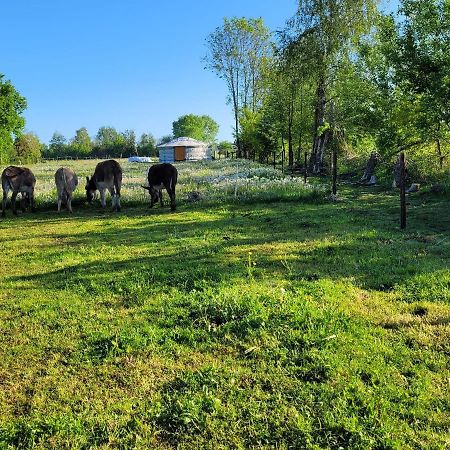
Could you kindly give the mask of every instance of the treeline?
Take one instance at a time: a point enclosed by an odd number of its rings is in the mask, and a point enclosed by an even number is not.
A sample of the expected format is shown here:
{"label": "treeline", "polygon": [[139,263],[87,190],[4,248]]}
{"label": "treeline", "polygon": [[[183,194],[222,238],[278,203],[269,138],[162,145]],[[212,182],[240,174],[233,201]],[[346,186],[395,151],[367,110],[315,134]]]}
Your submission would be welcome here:
{"label": "treeline", "polygon": [[219,126],[210,116],[189,114],[181,116],[172,124],[173,134],[161,137],[157,142],[151,133],[144,133],[138,138],[133,130],[117,131],[114,127],[108,126],[101,127],[92,139],[85,127],[78,129],[73,137],[68,139],[58,131],[54,133],[48,145],[41,143],[39,139],[34,133],[24,132],[25,121],[23,117],[23,113],[27,106],[26,99],[18,93],[10,81],[4,80],[4,76],[0,74],[0,164],[15,163],[23,164],[38,162],[41,158],[54,159],[75,158],[79,159],[88,158],[125,157],[134,155],[143,156],[158,156],[157,144],[165,143],[175,138],[185,136],[203,141],[211,145],[216,149],[225,153],[233,149],[233,144],[228,142],[215,143]]}
{"label": "treeline", "polygon": [[94,157],[102,158],[107,157],[126,157],[134,155],[145,156],[157,156],[156,141],[152,134],[143,133],[138,140],[133,130],[127,130],[123,132],[119,132],[113,127],[107,127],[105,126],[100,128],[94,138],[91,138],[86,128],[83,127],[77,130],[74,137],[70,139],[66,139],[61,133],[55,132],[50,140],[49,145],[43,147],[42,156],[45,158],[78,158],[80,159]]}
{"label": "treeline", "polygon": [[98,157],[124,157],[133,155],[150,156],[157,156],[156,141],[151,133],[143,133],[138,140],[133,129],[120,132],[113,127],[101,127],[93,139],[84,126],[76,131],[72,138],[68,139],[60,133],[55,132],[48,145],[41,143],[39,139],[34,133],[24,132],[25,122],[23,114],[27,106],[26,100],[14,87],[10,81],[5,79],[4,75],[0,74],[0,164],[15,163],[23,164],[36,162],[43,158],[62,158],[66,157],[75,158]]}
{"label": "treeline", "polygon": [[205,58],[206,66],[226,81],[235,121],[235,137],[239,156],[264,159],[275,150],[279,154],[284,151],[289,165],[301,165],[307,151],[309,172],[321,175],[329,170],[331,150],[335,147],[341,160],[354,167],[362,165],[370,153],[377,152],[384,163],[390,167],[400,151],[406,150],[412,171],[419,177],[440,178],[449,175],[450,133],[450,51],[450,8],[447,0],[401,0],[398,13],[386,15],[378,9],[376,0],[299,0],[296,13],[286,24],[285,28],[274,35],[265,27],[262,19],[230,18],[207,37],[208,52]]}

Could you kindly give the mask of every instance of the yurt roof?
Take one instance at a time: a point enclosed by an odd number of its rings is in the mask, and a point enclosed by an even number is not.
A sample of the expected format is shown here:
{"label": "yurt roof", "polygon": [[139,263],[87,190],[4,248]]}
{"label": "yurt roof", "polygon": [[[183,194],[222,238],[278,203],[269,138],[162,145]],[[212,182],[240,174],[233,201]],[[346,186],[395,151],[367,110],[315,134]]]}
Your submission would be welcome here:
{"label": "yurt roof", "polygon": [[200,141],[187,137],[180,137],[175,139],[174,139],[169,142],[162,144],[158,145],[157,148],[162,148],[179,147],[177,146],[184,147],[207,147],[208,145],[207,143]]}

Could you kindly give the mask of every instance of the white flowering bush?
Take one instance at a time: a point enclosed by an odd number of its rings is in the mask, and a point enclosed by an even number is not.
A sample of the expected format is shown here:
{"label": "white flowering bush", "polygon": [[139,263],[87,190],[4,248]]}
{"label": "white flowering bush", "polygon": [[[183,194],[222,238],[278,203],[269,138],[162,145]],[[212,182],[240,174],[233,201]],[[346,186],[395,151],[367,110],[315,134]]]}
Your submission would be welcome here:
{"label": "white flowering bush", "polygon": [[300,197],[317,200],[325,195],[325,188],[304,184],[303,178],[286,176],[279,170],[247,160],[224,160],[222,161],[207,161],[178,164],[179,178],[183,180],[184,190],[199,191],[204,199],[215,200],[227,200],[240,201],[278,199]]}
{"label": "white flowering bush", "polygon": [[[180,162],[175,164],[178,170],[177,202],[181,203],[187,199],[192,192],[198,192],[200,200],[209,202],[224,201],[235,202],[298,199],[305,201],[319,201],[325,197],[325,190],[322,186],[304,184],[302,177],[286,176],[279,170],[247,160],[217,160],[213,161]],[[37,205],[56,203],[56,190],[54,180],[54,173],[60,166],[71,167],[78,174],[79,184],[74,196],[75,202],[81,203],[85,201],[85,190],[86,176],[92,176],[98,160],[79,160],[75,161],[49,161],[30,166],[37,179],[36,190]],[[149,165],[141,163],[131,163],[126,160],[119,160],[123,169],[122,204],[149,202],[148,193],[142,189],[141,185],[147,184],[147,173]]]}

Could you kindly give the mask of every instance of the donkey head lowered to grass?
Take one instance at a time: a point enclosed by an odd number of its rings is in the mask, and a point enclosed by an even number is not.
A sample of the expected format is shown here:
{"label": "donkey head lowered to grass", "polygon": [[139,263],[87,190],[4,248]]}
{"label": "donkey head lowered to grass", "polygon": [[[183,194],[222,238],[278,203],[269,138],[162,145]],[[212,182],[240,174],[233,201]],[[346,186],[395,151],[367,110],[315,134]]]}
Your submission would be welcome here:
{"label": "donkey head lowered to grass", "polygon": [[11,204],[12,211],[14,215],[17,215],[16,206],[16,197],[20,192],[22,197],[21,207],[24,212],[27,206],[31,206],[33,212],[35,210],[34,205],[34,190],[36,182],[36,179],[30,169],[23,167],[13,166],[9,166],[2,172],[1,179],[3,192],[2,207],[2,216],[6,216],[6,210],[7,196],[9,191],[12,191]]}
{"label": "donkey head lowered to grass", "polygon": [[162,189],[165,188],[168,193],[170,198],[171,210],[175,211],[176,207],[175,198],[175,191],[178,174],[177,169],[171,164],[167,163],[155,164],[149,168],[147,176],[148,186],[141,186],[150,193],[150,208],[159,200],[161,206],[163,206]]}
{"label": "donkey head lowered to grass", "polygon": [[110,192],[112,199],[112,207],[118,211],[121,209],[120,200],[120,195],[122,180],[122,170],[118,162],[114,160],[108,160],[98,163],[91,178],[87,177],[86,178],[87,183],[85,188],[86,190],[86,196],[89,203],[93,200],[96,190],[99,190],[102,208],[106,207],[105,189],[106,189]]}

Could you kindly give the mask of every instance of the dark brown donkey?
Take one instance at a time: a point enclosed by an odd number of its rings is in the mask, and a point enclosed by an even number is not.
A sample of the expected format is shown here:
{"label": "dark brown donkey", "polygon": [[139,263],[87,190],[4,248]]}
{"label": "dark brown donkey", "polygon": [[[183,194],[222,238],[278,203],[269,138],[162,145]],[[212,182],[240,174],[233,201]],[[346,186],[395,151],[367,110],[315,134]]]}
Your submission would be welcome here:
{"label": "dark brown donkey", "polygon": [[36,182],[36,179],[29,168],[13,166],[9,166],[2,172],[1,179],[3,192],[2,209],[2,216],[6,216],[6,210],[7,196],[9,191],[12,190],[11,205],[12,211],[14,215],[17,215],[16,206],[16,198],[19,192],[22,198],[21,207],[24,212],[27,206],[31,206],[33,212],[35,211],[34,202],[34,190]]}
{"label": "dark brown donkey", "polygon": [[91,203],[94,197],[96,190],[99,190],[100,194],[101,204],[104,209],[106,206],[105,192],[106,188],[110,192],[112,199],[112,208],[118,211],[121,209],[120,200],[120,195],[122,180],[122,170],[118,162],[114,160],[107,160],[97,164],[93,175],[91,178],[87,177],[86,192],[88,202]]}
{"label": "dark brown donkey", "polygon": [[175,190],[178,176],[177,169],[172,165],[168,163],[163,163],[154,165],[149,168],[147,176],[148,182],[148,186],[140,186],[149,191],[150,195],[150,208],[159,200],[162,207],[163,205],[162,192],[162,188],[166,189],[170,198],[171,210],[175,211],[176,207],[175,198]]}

